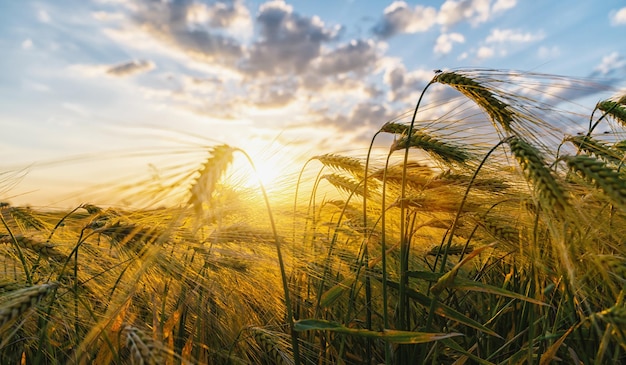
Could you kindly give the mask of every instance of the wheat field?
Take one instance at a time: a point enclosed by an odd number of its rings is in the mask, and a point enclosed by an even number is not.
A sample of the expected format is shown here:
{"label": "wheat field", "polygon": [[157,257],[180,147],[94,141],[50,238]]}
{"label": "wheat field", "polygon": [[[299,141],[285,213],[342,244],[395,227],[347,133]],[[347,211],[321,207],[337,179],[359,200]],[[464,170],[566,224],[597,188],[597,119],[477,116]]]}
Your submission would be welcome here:
{"label": "wheat field", "polygon": [[[589,87],[590,82],[549,75],[482,69],[438,72],[424,90],[416,108],[371,132],[371,149],[361,155],[329,152],[310,157],[298,176],[291,176],[282,183],[289,194],[275,201],[262,184],[244,189],[224,177],[235,160],[254,163],[243,147],[220,144],[209,147],[206,158],[189,171],[174,171],[171,184],[133,186],[131,194],[162,198],[182,187],[176,198],[157,208],[132,208],[84,203],[72,209],[42,210],[3,202],[0,207],[0,364],[584,364],[612,364],[626,362],[626,246],[626,173],[622,168],[626,154],[626,96],[623,92],[583,110],[574,110],[572,102],[558,98],[556,90]],[[0,185],[13,184],[5,178]]]}

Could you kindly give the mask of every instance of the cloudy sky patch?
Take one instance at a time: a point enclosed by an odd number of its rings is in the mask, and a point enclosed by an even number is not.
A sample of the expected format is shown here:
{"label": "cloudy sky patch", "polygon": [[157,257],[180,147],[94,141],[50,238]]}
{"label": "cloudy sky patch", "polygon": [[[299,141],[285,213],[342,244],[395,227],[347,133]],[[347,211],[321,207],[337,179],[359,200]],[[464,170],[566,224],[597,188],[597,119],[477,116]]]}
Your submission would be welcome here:
{"label": "cloudy sky patch", "polygon": [[[33,155],[19,155],[20,159],[31,160],[82,153],[85,146],[102,149],[131,147],[136,140],[124,138],[132,128],[168,128],[254,149],[277,141],[314,150],[321,148],[341,149],[340,141],[355,150],[363,150],[378,127],[412,109],[419,95],[438,69],[475,68],[532,70],[581,78],[596,77],[615,87],[626,78],[626,47],[620,30],[626,23],[626,9],[612,3],[582,2],[571,5],[569,17],[554,18],[564,10],[560,4],[539,1],[487,0],[405,1],[364,2],[341,0],[326,2],[263,0],[100,0],[43,2],[34,0],[5,2],[0,7],[0,45],[4,51],[0,63],[0,127],[5,131],[0,138],[0,150],[17,151],[33,145]],[[16,132],[15,125],[37,130],[53,139],[44,145]],[[432,99],[442,101],[454,94],[444,87],[430,93]],[[97,136],[102,145],[88,142]],[[281,139],[267,139],[271,135],[281,135]]]}

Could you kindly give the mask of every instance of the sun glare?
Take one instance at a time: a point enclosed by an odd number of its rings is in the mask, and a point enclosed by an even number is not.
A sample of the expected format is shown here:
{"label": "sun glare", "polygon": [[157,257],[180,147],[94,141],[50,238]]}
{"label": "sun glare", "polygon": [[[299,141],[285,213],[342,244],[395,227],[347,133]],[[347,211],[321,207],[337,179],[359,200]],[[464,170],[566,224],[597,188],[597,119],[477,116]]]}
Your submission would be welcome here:
{"label": "sun glare", "polygon": [[256,171],[250,174],[248,178],[243,184],[252,188],[258,186],[259,182],[268,190],[273,188],[277,183],[280,178],[281,172],[280,166],[277,166],[268,160],[262,160],[258,161],[255,161],[255,165]]}
{"label": "sun glare", "polygon": [[285,157],[285,154],[280,154],[263,151],[255,154],[254,152],[250,153],[250,157],[254,164],[254,170],[245,159],[236,160],[233,166],[234,170],[234,183],[244,188],[255,189],[259,189],[260,182],[268,193],[277,193],[292,188],[295,181],[289,177],[295,175],[298,170],[297,162],[289,158]]}

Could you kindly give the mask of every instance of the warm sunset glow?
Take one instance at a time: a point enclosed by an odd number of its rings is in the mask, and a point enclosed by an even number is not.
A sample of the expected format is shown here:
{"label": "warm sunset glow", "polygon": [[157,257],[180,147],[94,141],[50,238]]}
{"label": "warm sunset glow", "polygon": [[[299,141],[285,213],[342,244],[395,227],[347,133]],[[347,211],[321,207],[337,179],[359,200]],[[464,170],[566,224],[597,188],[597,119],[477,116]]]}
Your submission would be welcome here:
{"label": "warm sunset glow", "polygon": [[283,168],[274,164],[271,160],[257,160],[255,163],[256,172],[248,174],[247,178],[243,182],[243,186],[250,188],[258,187],[260,182],[266,190],[273,189],[279,182]]}
{"label": "warm sunset glow", "polygon": [[626,236],[626,42],[626,4],[622,1],[461,0],[85,0],[0,0],[0,344],[0,364],[334,364],[571,363],[626,363],[624,291]]}

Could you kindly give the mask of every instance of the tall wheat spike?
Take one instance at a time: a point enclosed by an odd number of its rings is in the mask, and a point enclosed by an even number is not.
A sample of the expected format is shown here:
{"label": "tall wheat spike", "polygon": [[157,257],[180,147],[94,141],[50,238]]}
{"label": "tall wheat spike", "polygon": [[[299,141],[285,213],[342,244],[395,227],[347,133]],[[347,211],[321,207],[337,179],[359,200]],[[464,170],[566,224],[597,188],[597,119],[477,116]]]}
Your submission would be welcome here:
{"label": "tall wheat spike", "polygon": [[346,171],[350,173],[354,176],[361,179],[364,175],[364,166],[360,160],[353,157],[343,156],[335,154],[325,154],[323,155],[315,156],[311,159],[316,159],[326,166],[334,168],[338,170],[342,170]]}
{"label": "tall wheat spike", "polygon": [[583,155],[577,156],[567,156],[563,158],[570,170],[574,171],[587,181],[603,191],[611,200],[615,204],[622,209],[626,210],[626,180],[622,179],[619,173],[607,166],[604,162],[592,157]]}
{"label": "tall wheat spike", "polygon": [[408,133],[409,125],[404,124],[395,122],[388,122],[383,125],[379,131],[381,132],[393,134],[405,135]]}
{"label": "tall wheat spike", "polygon": [[508,141],[511,151],[526,174],[526,178],[530,182],[537,193],[541,202],[546,203],[551,207],[561,210],[569,206],[565,193],[547,166],[542,155],[536,148],[517,137],[511,137]]}
{"label": "tall wheat spike", "polygon": [[2,296],[3,301],[0,305],[0,327],[3,327],[7,323],[25,314],[29,310],[33,308],[38,304],[40,300],[46,296],[59,286],[57,283],[47,283],[33,286],[15,291]]}
{"label": "tall wheat spike", "polygon": [[498,122],[508,134],[512,134],[511,124],[513,120],[514,113],[508,109],[508,105],[501,101],[490,91],[479,83],[468,77],[455,72],[444,72],[435,76],[433,81],[449,85],[471,99],[483,109],[491,118],[494,123]]}

